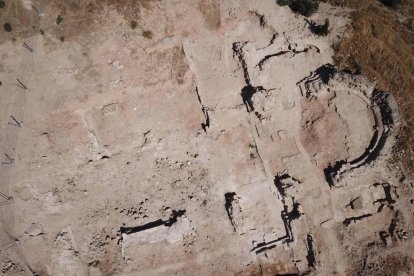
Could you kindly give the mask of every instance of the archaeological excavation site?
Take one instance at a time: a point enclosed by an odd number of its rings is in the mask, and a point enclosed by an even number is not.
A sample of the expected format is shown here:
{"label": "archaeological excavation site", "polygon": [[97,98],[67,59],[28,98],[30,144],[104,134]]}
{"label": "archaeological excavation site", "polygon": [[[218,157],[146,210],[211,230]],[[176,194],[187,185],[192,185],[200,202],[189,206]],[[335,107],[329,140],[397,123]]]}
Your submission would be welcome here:
{"label": "archaeological excavation site", "polygon": [[[414,171],[403,161],[402,154],[411,154],[401,137],[412,126],[402,106],[409,101],[382,84],[381,76],[373,77],[364,63],[358,71],[343,67],[337,61],[339,45],[350,39],[360,48],[361,42],[355,40],[355,7],[346,6],[346,1],[280,0],[0,0],[0,251],[0,275],[100,276],[107,275],[287,275],[414,275]],[[388,1],[372,0],[370,5],[396,16],[411,0],[395,7],[382,4]],[[413,80],[413,65],[404,65],[409,56],[394,55],[402,64],[407,82]],[[386,44],[362,42],[361,51]]]}

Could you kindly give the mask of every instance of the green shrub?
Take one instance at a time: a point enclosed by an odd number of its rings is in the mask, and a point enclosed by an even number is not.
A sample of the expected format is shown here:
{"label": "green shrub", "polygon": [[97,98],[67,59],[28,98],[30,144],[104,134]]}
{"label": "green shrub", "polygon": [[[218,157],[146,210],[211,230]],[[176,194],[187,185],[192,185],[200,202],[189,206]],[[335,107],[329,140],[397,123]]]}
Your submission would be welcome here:
{"label": "green shrub", "polygon": [[0,0],[0,8],[4,8],[6,5],[6,4],[4,0]]}
{"label": "green shrub", "polygon": [[311,31],[316,34],[320,36],[325,36],[329,34],[329,19],[325,19],[325,23],[321,25],[317,25],[313,24],[311,26]]}
{"label": "green shrub", "polygon": [[291,0],[289,4],[290,9],[294,12],[302,15],[307,17],[311,15],[316,12],[319,6],[319,3],[312,0]]}
{"label": "green shrub", "polygon": [[278,5],[283,6],[285,6],[289,4],[291,2],[288,0],[278,0],[276,1]]}
{"label": "green shrub", "polygon": [[387,6],[395,9],[402,1],[400,0],[380,0],[383,4]]}
{"label": "green shrub", "polygon": [[63,20],[63,17],[60,15],[58,15],[56,19],[56,22],[58,26]]}
{"label": "green shrub", "polygon": [[4,26],[4,30],[8,32],[11,32],[12,31],[12,27],[10,23],[5,23]]}
{"label": "green shrub", "polygon": [[361,74],[363,73],[363,69],[362,65],[358,63],[355,61],[353,61],[353,65],[355,74]]}
{"label": "green shrub", "polygon": [[298,13],[302,15],[307,17],[311,15],[316,12],[319,6],[319,3],[313,0],[276,0],[276,3],[281,6],[285,6],[288,5],[293,12]]}

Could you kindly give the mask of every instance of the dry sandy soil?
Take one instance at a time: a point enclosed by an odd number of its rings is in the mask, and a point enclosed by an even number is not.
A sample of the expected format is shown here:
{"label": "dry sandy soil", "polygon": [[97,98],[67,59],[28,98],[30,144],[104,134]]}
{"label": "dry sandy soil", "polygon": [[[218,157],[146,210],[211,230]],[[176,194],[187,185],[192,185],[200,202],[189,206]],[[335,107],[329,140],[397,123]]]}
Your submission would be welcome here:
{"label": "dry sandy soil", "polygon": [[[14,30],[0,34],[0,141],[2,162],[0,166],[0,272],[5,275],[414,275],[413,183],[392,160],[402,122],[395,99],[366,77],[344,72],[333,66],[334,46],[345,35],[351,21],[349,10],[321,3],[318,13],[309,18],[293,14],[288,7],[280,7],[273,0],[253,1],[242,0],[80,1],[22,1],[8,2],[0,11],[2,23],[9,22]],[[330,21],[330,35],[323,37],[312,34],[308,20],[322,24],[327,17]]]}

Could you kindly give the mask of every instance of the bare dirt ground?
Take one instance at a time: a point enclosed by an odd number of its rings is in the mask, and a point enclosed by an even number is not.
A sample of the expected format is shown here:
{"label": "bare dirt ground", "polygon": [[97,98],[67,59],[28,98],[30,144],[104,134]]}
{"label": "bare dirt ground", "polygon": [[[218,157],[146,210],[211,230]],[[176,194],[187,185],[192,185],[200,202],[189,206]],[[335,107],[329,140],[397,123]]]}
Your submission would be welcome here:
{"label": "bare dirt ground", "polygon": [[349,10],[324,4],[310,20],[321,23],[330,18],[330,35],[323,37],[313,34],[306,19],[271,1],[148,1],[25,1],[6,2],[0,12],[3,24],[9,22],[14,30],[0,34],[1,187],[0,272],[5,275],[410,275],[414,273],[413,182],[391,161],[402,122],[397,102],[367,77],[344,72],[333,66],[334,48],[351,23]]}

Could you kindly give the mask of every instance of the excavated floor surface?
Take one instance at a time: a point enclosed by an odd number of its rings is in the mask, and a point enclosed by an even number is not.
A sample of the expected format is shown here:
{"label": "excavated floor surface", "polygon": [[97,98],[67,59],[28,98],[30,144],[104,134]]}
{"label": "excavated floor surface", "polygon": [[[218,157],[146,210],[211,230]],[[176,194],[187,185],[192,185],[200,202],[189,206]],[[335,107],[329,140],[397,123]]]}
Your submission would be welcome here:
{"label": "excavated floor surface", "polygon": [[[345,73],[332,66],[333,45],[345,32],[349,21],[348,12],[325,4],[310,19],[319,23],[329,17],[331,28],[329,36],[321,37],[310,32],[308,20],[271,1],[90,1],[41,2],[27,0],[10,4],[0,13],[15,26],[14,32],[2,34],[0,48],[2,63],[0,67],[1,157],[0,207],[2,218],[0,232],[0,270],[5,275],[215,275],[410,275],[414,273],[413,254],[413,183],[400,171],[389,165],[400,125],[397,107],[392,97],[364,76]],[[59,13],[64,21],[56,24]]]}

